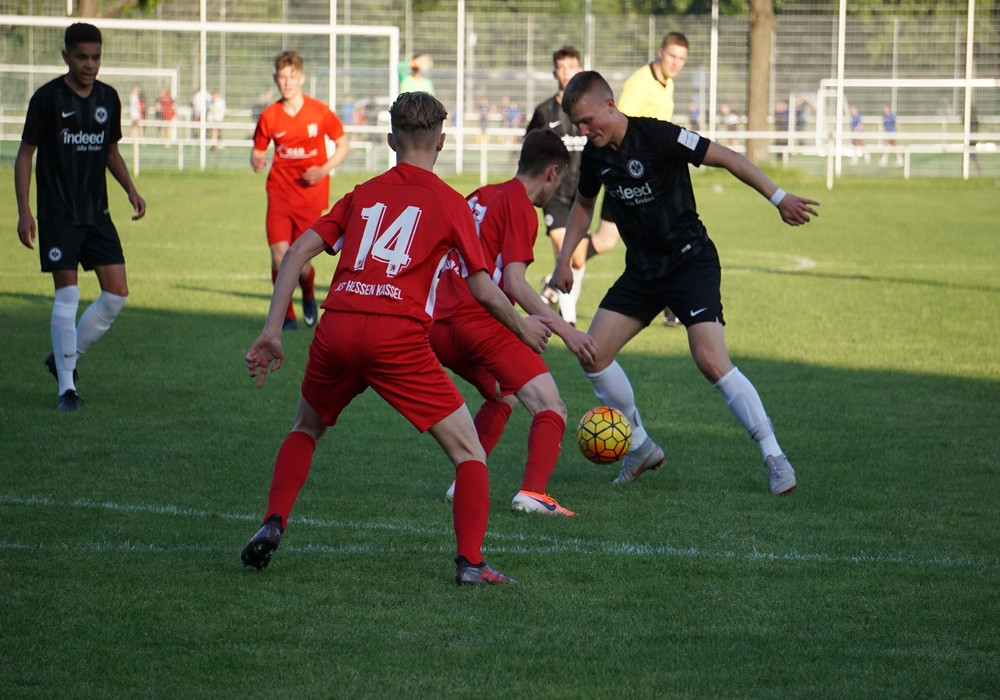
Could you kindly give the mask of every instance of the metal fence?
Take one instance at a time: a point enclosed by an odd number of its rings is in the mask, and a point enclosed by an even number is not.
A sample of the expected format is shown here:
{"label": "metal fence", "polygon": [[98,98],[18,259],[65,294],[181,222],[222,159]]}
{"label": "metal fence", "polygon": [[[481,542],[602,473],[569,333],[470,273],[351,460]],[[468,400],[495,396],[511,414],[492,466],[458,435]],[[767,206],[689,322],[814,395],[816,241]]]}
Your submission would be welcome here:
{"label": "metal fence", "polygon": [[[836,5],[782,5],[772,49],[770,104],[789,103],[789,118],[772,114],[772,131],[752,135],[745,131],[748,72],[748,16],[596,16],[456,9],[415,14],[403,0],[348,2],[183,3],[166,1],[153,16],[123,23],[94,20],[105,32],[103,77],[117,88],[125,101],[134,86],[145,96],[145,125],[129,131],[122,148],[133,158],[133,167],[247,167],[248,140],[260,105],[272,96],[273,55],[285,48],[295,48],[307,58],[307,92],[332,103],[346,125],[358,152],[341,166],[342,170],[379,170],[391,159],[384,142],[386,111],[396,88],[390,55],[430,54],[434,63],[428,74],[453,120],[441,168],[510,173],[524,126],[535,104],[555,92],[551,54],[564,43],[581,49],[585,67],[601,71],[616,91],[630,73],[653,57],[665,32],[685,32],[691,45],[688,63],[676,82],[674,121],[687,125],[697,109],[702,133],[740,149],[748,136],[767,138],[776,162],[810,171],[826,172],[831,148],[845,142],[845,171],[871,175],[960,176],[972,155],[973,174],[1000,174],[1000,156],[992,145],[1000,139],[1000,37],[995,19],[985,14],[971,22],[965,5],[938,6],[932,15],[899,14],[894,6],[846,16],[843,68],[846,79],[880,79],[880,84],[843,88],[842,102],[830,99],[829,81],[838,79],[840,22]],[[33,23],[0,17],[0,64],[9,68],[0,72],[0,158],[9,159],[18,139],[27,101],[47,69],[59,69],[66,0],[33,0]],[[191,97],[199,90],[220,91],[228,107],[224,122],[213,125],[191,120]],[[899,129],[891,155],[905,156],[905,169],[897,169],[895,157],[881,165],[888,148],[880,114],[887,103],[898,116]],[[157,94],[176,85],[177,121],[166,124],[157,109]],[[864,114],[864,134],[839,134],[849,128],[848,105]],[[399,45],[389,36],[343,33],[354,27],[394,27]],[[254,24],[260,31],[220,31],[221,23]],[[0,15],[14,13],[26,3],[0,0]],[[315,33],[282,31],[282,23],[315,27]],[[972,75],[980,82],[942,86],[932,81],[960,81]],[[724,104],[737,117],[724,126],[721,116]],[[979,133],[972,132],[967,105],[973,107]],[[879,153],[875,159],[853,155]]]}

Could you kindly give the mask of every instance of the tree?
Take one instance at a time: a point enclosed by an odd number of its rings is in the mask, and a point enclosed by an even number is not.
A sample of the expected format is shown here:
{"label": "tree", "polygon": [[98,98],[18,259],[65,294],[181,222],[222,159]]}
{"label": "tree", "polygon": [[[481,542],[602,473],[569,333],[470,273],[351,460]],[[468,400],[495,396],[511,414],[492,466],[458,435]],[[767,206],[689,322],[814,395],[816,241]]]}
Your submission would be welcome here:
{"label": "tree", "polygon": [[[749,45],[747,127],[749,131],[765,131],[768,127],[771,54],[773,37],[776,27],[773,0],[751,0],[750,13]],[[754,163],[762,163],[768,159],[767,139],[747,139],[747,155]]]}
{"label": "tree", "polygon": [[142,13],[152,12],[163,0],[114,0],[102,3],[97,0],[78,0],[72,16],[79,17],[99,17],[112,18],[119,17],[137,10]]}

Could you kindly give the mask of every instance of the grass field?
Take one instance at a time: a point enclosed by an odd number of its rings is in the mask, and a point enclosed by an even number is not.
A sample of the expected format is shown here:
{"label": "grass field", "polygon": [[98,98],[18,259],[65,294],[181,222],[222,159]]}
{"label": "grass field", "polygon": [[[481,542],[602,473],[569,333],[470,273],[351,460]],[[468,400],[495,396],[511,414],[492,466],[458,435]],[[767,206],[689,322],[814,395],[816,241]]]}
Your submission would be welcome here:
{"label": "grass field", "polygon": [[[453,475],[442,452],[369,392],[357,400],[323,441],[281,547],[262,574],[240,566],[239,551],[260,523],[275,450],[291,424],[310,331],[285,334],[286,365],[259,391],[241,364],[262,323],[271,289],[263,232],[264,176],[144,172],[137,182],[150,207],[146,220],[131,224],[121,189],[112,189],[113,209],[127,254],[132,297],[111,332],[79,362],[84,410],[68,416],[55,411],[56,387],[41,362],[50,349],[51,279],[39,273],[37,255],[18,245],[11,168],[0,173],[6,200],[0,210],[0,337],[7,352],[0,383],[3,482],[0,486],[0,667],[4,697],[716,697],[983,698],[1000,696],[1000,557],[1000,281],[1000,182],[842,180],[828,193],[819,179],[782,174],[784,188],[822,200],[821,218],[801,230],[783,226],[772,206],[725,174],[698,174],[699,207],[722,256],[727,338],[734,361],[757,386],[800,480],[790,497],[770,497],[758,450],[691,363],[683,332],[653,323],[623,353],[648,430],[668,451],[664,467],[623,488],[609,484],[617,469],[586,463],[568,438],[549,490],[580,517],[560,520],[512,515],[508,505],[520,482],[528,420],[519,410],[490,461],[492,506],[486,561],[520,580],[514,588],[460,589],[453,584],[453,536],[444,493]],[[596,403],[589,384],[564,346],[554,341],[546,355],[573,418]],[[622,265],[622,247],[590,263],[581,308],[584,324]],[[550,270],[552,253],[542,236],[532,279]],[[98,293],[93,274],[81,277],[82,307]],[[318,276],[327,284],[336,260],[323,259]]]}

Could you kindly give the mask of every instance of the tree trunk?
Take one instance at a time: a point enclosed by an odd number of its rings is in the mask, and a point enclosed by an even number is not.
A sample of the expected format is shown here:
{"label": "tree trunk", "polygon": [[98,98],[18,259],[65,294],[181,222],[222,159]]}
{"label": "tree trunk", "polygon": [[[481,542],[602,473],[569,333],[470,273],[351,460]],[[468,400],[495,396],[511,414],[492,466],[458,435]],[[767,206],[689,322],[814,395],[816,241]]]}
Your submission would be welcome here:
{"label": "tree trunk", "polygon": [[[105,8],[102,12],[99,8],[99,0],[77,0],[76,7],[72,16],[81,17],[98,17],[115,18],[119,17],[128,9],[134,9],[140,6],[140,0],[118,0]],[[158,3],[145,3],[144,7],[154,8]]]}
{"label": "tree trunk", "polygon": [[[768,129],[767,118],[769,113],[771,51],[774,32],[776,28],[776,19],[774,13],[773,0],[751,0],[749,39],[749,59],[747,125],[748,131],[764,131]],[[747,139],[747,155],[754,163],[765,163],[768,157],[767,139]]]}
{"label": "tree trunk", "polygon": [[74,8],[73,16],[78,17],[98,17],[98,0],[77,0],[75,10]]}

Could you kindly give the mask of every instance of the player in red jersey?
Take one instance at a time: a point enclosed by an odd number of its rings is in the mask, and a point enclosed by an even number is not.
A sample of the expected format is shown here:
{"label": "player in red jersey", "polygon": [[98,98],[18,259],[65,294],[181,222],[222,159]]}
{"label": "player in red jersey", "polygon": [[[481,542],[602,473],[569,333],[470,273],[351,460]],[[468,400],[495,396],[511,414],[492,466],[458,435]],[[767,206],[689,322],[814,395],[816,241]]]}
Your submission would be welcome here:
{"label": "player in red jersey", "polygon": [[[256,173],[267,167],[267,148],[274,141],[274,160],[267,179],[268,205],[266,219],[267,238],[271,251],[273,280],[290,245],[327,210],[329,203],[329,175],[350,153],[350,144],[341,122],[327,105],[301,92],[305,79],[303,58],[295,51],[283,51],[274,59],[275,71],[274,78],[282,98],[266,108],[259,117],[253,141],[251,164]],[[303,298],[303,319],[307,326],[314,326],[318,317],[314,291],[315,270],[308,260],[299,277]],[[296,316],[290,299],[286,312],[283,330],[294,330],[297,326]],[[328,156],[327,137],[335,143],[335,152]]]}
{"label": "player in red jersey", "polygon": [[420,431],[429,431],[456,466],[456,483],[453,518],[457,541],[457,584],[508,583],[513,581],[485,565],[481,556],[489,509],[488,478],[484,454],[469,410],[431,348],[427,336],[434,308],[435,282],[448,260],[461,266],[473,296],[536,353],[543,351],[551,332],[542,319],[522,317],[490,279],[466,200],[431,172],[444,143],[443,124],[448,114],[440,102],[425,92],[401,94],[390,109],[391,129],[387,143],[397,154],[398,164],[386,173],[356,187],[300,237],[287,251],[276,281],[265,328],[246,355],[246,366],[262,387],[269,367],[277,371],[282,362],[281,332],[284,309],[295,288],[299,269],[322,251],[341,253],[310,350],[295,425],[279,449],[271,482],[265,523],[242,551],[242,563],[263,570],[277,546],[292,507],[308,475],[317,441],[354,397],[371,387]]}
{"label": "player in red jersey", "polygon": [[[529,350],[477,302],[453,265],[440,278],[434,324],[430,336],[432,346],[443,364],[476,387],[485,400],[475,418],[476,429],[487,456],[499,440],[514,407],[520,402],[532,415],[525,471],[520,491],[513,497],[512,510],[569,516],[575,515],[546,493],[547,484],[559,455],[567,414],[553,378],[542,358]],[[566,342],[567,347],[583,361],[592,361],[598,349],[591,336],[577,330],[544,302],[526,279],[526,269],[534,259],[533,250],[539,226],[535,206],[543,207],[560,183],[570,163],[570,155],[560,136],[550,129],[530,131],[524,139],[515,177],[507,182],[481,187],[467,198],[476,220],[487,269],[496,284],[529,313],[550,318],[550,328]]]}

